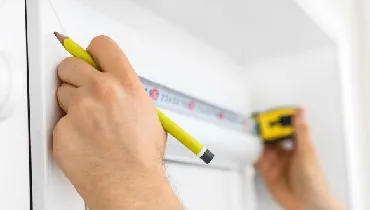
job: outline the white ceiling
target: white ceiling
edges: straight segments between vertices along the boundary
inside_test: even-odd
[[[316,26],[292,0],[181,0],[132,0],[147,9],[170,22],[182,28],[192,35],[200,39],[210,45],[223,51],[239,64],[251,63],[272,57],[299,52],[324,45],[333,44],[331,40]]]

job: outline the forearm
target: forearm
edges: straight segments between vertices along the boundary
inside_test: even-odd
[[[302,210],[309,210],[313,209],[318,210],[345,210],[344,206],[336,199],[327,183],[323,172],[317,160],[316,159],[317,163],[312,166],[305,169],[307,170],[301,170],[302,175],[300,176],[305,182],[301,183],[297,189],[299,189],[300,197],[303,202]],[[306,162],[306,166],[310,163]]]
[[[115,187],[111,187],[97,198],[94,196],[87,196],[87,203],[90,210],[120,210],[124,209],[141,210],[151,209],[156,210],[182,210],[184,209],[178,198],[173,191],[169,183],[164,176],[155,176],[149,177],[141,177],[126,179],[127,181],[121,183]]]
[[[317,194],[311,196],[311,198],[305,201],[302,206],[302,210],[313,210],[311,209],[320,210],[345,210],[345,207],[336,199],[330,194],[321,194],[317,193]]]

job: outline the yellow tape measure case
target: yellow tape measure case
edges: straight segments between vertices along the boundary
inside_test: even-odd
[[[277,108],[262,112],[256,112],[252,114],[252,118],[256,121],[256,131],[260,138],[266,143],[274,142],[288,139],[292,138],[294,134],[294,130],[292,122],[292,117],[296,110],[296,107],[280,107],[282,108]]]

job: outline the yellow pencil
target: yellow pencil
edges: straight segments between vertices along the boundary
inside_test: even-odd
[[[214,157],[214,155],[211,151],[206,148],[199,142],[175,123],[168,117],[158,109],[156,109],[161,123],[164,129],[165,130],[200,158],[207,164],[211,162]],[[92,65],[95,69],[99,70],[97,65],[90,54],[80,46],[71,39],[64,35],[54,31],[54,34],[67,51],[73,56],[81,59]]]

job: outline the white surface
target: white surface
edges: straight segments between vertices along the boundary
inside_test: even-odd
[[[200,40],[189,35],[175,26],[169,24],[164,20],[129,1],[114,1],[84,0],[52,0],[56,13],[63,24],[64,32],[86,47],[94,35],[108,34],[122,46],[139,75],[193,96],[214,104],[244,113],[248,113],[248,93],[243,82],[237,74],[241,69],[237,66],[222,53],[206,45]],[[86,27],[93,21],[95,27]],[[80,32],[82,27],[84,33]],[[80,10],[84,11],[83,16]]]
[[[50,5],[48,0],[39,0],[27,7],[29,16],[28,23],[30,66],[30,87],[32,151],[33,171],[33,189],[34,209],[41,210],[83,209],[83,203],[73,188],[63,176],[50,156],[51,140],[51,132],[60,115],[60,111],[57,107],[55,99],[55,92],[57,85],[55,67],[67,54],[59,44],[52,33],[57,30],[66,34],[85,47],[94,36],[102,34],[107,34],[117,41],[125,51],[139,75],[196,97],[232,110],[241,112],[248,113],[248,94],[242,80],[237,73],[240,69],[221,53],[182,31],[143,9],[127,1],[121,1],[125,4],[120,7],[115,7],[116,1],[92,1],[52,0]],[[194,164],[194,172],[208,175],[208,171],[213,171],[215,167],[224,174],[230,174],[225,171],[252,163],[258,154],[259,143],[254,139],[232,131],[216,128],[216,126],[203,123],[196,123],[186,117],[171,115],[179,125],[184,127],[197,137],[209,147],[217,151],[213,169],[202,168],[198,165]],[[175,141],[171,138],[169,143],[174,143],[175,147],[169,146],[167,159],[195,163],[200,160],[186,152],[182,153]],[[242,206],[241,201],[237,203],[233,201],[217,199],[212,205]],[[206,176],[210,183],[214,183],[216,188],[224,188],[219,181],[219,176],[216,171],[214,176]],[[195,180],[184,183],[184,190],[190,192],[192,184]],[[218,191],[212,190],[211,192],[218,195]],[[108,9],[116,11],[108,14]],[[94,27],[87,26],[94,22]],[[239,186],[240,193],[244,186]],[[206,131],[199,130],[202,126]],[[195,200],[192,205],[197,205]]]
[[[1,8],[4,4],[5,4],[6,0],[0,0],[0,10]]]
[[[258,201],[256,193],[256,189],[255,180],[256,172],[254,168],[255,167],[251,165],[242,169],[243,183],[242,183],[244,187],[243,186],[242,198],[244,206],[244,208],[242,209],[257,210],[258,208]]]
[[[2,107],[6,105],[5,104],[7,101],[9,96],[11,83],[10,71],[9,67],[4,58],[0,56],[0,121],[4,120],[8,116],[5,116],[6,112],[2,111]]]
[[[21,72],[23,76],[17,78],[23,86],[20,86],[21,96],[20,100],[15,104],[17,107],[9,119],[0,123],[0,209],[13,210],[30,210],[29,166],[29,155],[28,148],[29,144],[28,129],[27,92],[27,76],[26,44],[25,35],[25,5],[23,0],[14,0],[8,1],[1,7],[4,2],[0,0],[0,54],[7,58],[9,70]],[[11,19],[11,25],[9,22]]]
[[[346,164],[348,168],[350,209],[361,210],[366,210],[370,208],[370,203],[367,197],[370,188],[368,178],[369,177],[368,164],[370,159],[368,150],[369,134],[365,132],[368,121],[365,113],[369,113],[369,109],[366,103],[368,97],[367,90],[363,85],[367,83],[367,76],[368,68],[363,68],[361,62],[361,57],[367,58],[366,50],[362,51],[367,44],[362,41],[366,34],[366,28],[366,20],[364,23],[364,18],[369,13],[361,2],[356,0],[316,0],[312,1],[296,0],[305,10],[335,41],[337,48],[337,53],[341,78],[342,89],[341,90],[345,128],[344,132],[346,141],[346,150],[347,160]]]
[[[241,174],[234,171],[206,168],[202,169],[190,165],[166,163],[168,178],[173,187],[175,192],[183,203],[186,209],[197,210],[203,210],[207,209],[222,210],[230,209],[235,210],[246,210],[249,208],[242,208],[241,203],[242,199],[241,194],[239,191],[243,181]]]
[[[177,25],[208,44],[215,47],[229,56],[235,61],[240,64],[251,63],[290,53],[303,51],[332,42],[300,9],[292,0],[227,0],[189,0],[185,1],[179,0],[132,0],[145,7],[172,23]]]
[[[53,32],[62,30],[55,16],[48,0],[40,0],[36,1],[27,1],[27,8],[29,68],[30,114],[31,143],[32,163],[32,187],[33,209],[38,210],[63,210],[67,209],[74,210],[83,210],[85,207],[84,203],[77,193],[74,188],[64,176],[54,161],[51,156],[51,141],[52,131],[57,121],[61,115],[61,111],[58,107],[56,102],[55,93],[58,83],[56,72],[56,67],[59,62],[68,55],[60,45],[53,34]]]
[[[252,106],[256,109],[262,109],[277,106],[281,104],[294,104],[301,105],[306,108],[308,120],[311,126],[312,137],[329,184],[336,197],[347,205],[349,202],[347,164],[346,145],[344,131],[344,125],[341,102],[342,98],[340,91],[341,83],[339,72],[337,65],[336,52],[334,47],[324,47],[304,53],[267,60],[265,62],[251,66],[246,66],[250,71],[245,78],[251,81],[250,86],[252,94]],[[271,204],[259,178],[257,184],[259,209],[268,209]]]
[[[370,37],[369,39],[370,31],[370,12],[370,2],[363,0],[358,0],[354,2],[356,9],[356,13],[358,16],[357,20],[359,24],[357,30],[358,36],[358,40],[357,44],[358,48],[358,63],[359,61],[358,70],[358,75],[360,79],[358,81],[360,86],[363,106],[361,110],[361,115],[365,118],[363,122],[364,123],[363,130],[368,132],[366,134],[366,139],[360,139],[360,141],[356,141],[359,147],[360,152],[359,157],[360,161],[359,166],[361,175],[361,179],[359,185],[362,191],[358,191],[359,195],[356,198],[358,203],[362,202],[362,209],[370,209],[370,200],[366,198],[370,191],[370,182],[368,178],[370,175],[370,158],[369,153],[370,143],[369,139],[370,135],[370,111],[369,107],[370,103],[370,96],[369,98],[370,90],[369,78],[370,74],[370,64],[369,60],[370,56]]]
[[[17,58],[14,58],[8,61],[6,58],[0,55],[0,122],[5,120],[11,117],[14,111],[18,106],[22,94],[24,94],[24,85],[25,87],[23,75],[25,75],[24,70],[23,72],[18,69],[11,69],[8,63],[12,63],[17,62]]]
[[[349,27],[353,23],[351,19],[354,6],[353,4],[353,0],[313,0],[309,1],[301,0],[291,0],[297,3],[308,16],[310,18],[337,44],[341,43],[344,40],[340,40],[347,34],[339,34],[346,31],[348,32],[350,28]]]

